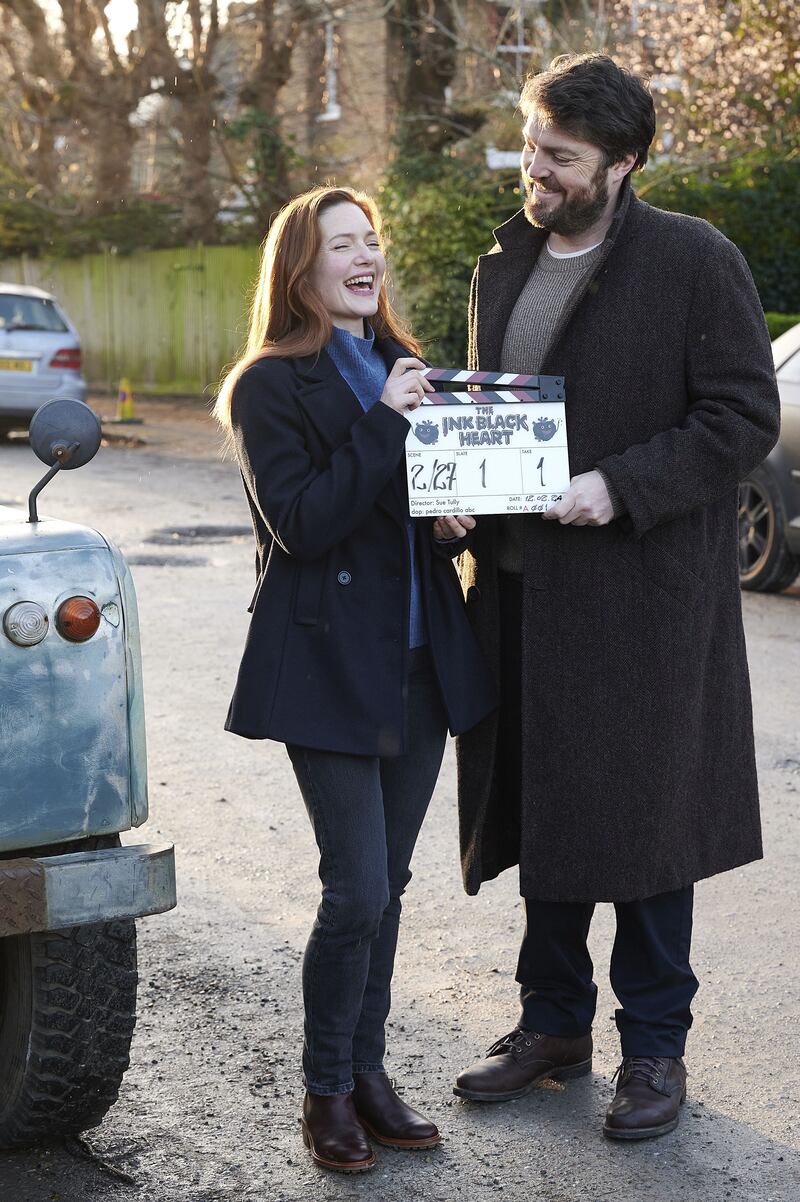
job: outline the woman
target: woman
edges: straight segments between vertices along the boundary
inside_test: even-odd
[[[232,435],[250,506],[257,544],[257,583],[251,625],[226,726],[244,737],[285,742],[319,847],[322,899],[302,964],[305,1015],[303,1138],[317,1164],[342,1171],[364,1171],[376,1162],[368,1137],[399,1148],[431,1147],[441,1138],[435,1126],[400,1100],[383,1068],[385,1032],[402,894],[410,878],[409,861],[439,771],[447,728],[456,734],[471,727],[494,707],[493,689],[464,614],[460,592],[450,557],[435,553],[430,522],[410,522],[404,465],[408,417],[431,387],[422,375],[417,343],[403,327],[387,301],[378,214],[371,198],[348,189],[322,187],[295,198],[275,219],[265,243],[245,356],[226,377],[217,404],[217,416]]]

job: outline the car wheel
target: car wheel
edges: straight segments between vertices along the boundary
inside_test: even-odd
[[[99,1124],[116,1099],[127,1064],[134,1025],[137,983],[135,924],[131,919],[3,938],[0,942],[0,1149],[23,1147],[79,1132]]]
[[[777,592],[787,588],[797,576],[800,565],[786,544],[784,511],[776,485],[763,467],[758,467],[741,483],[739,491],[739,558],[740,582],[743,589],[754,591]]]

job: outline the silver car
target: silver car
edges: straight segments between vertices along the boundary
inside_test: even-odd
[[[800,571],[800,323],[773,341],[773,354],[781,402],[781,433],[779,442],[764,462],[743,481],[740,487],[739,531],[740,539],[740,580],[743,588],[755,591],[778,592],[792,584]]]
[[[82,371],[80,340],[77,331],[53,296],[38,288],[24,285],[0,283],[0,438],[13,429],[26,429],[36,409],[47,400],[63,397],[86,400],[86,384]]]

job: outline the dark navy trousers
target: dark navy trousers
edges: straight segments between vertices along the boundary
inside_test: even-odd
[[[615,1012],[623,1056],[682,1056],[692,1019],[690,1004],[699,986],[689,964],[692,923],[693,886],[632,902],[615,904],[617,927],[610,963],[611,984],[620,1006]],[[561,1037],[581,1036],[590,1030],[595,1012],[597,989],[593,981],[593,966],[586,943],[595,903],[562,903],[525,899],[526,925],[517,971],[522,1009],[521,1027]]]

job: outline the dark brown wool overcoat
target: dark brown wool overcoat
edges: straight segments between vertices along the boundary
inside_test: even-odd
[[[737,569],[737,482],[766,456],[778,437],[779,405],[768,335],[752,277],[738,249],[702,220],[653,209],[625,188],[594,277],[558,330],[540,371],[565,376],[571,474],[599,468],[614,487],[626,514],[603,528],[566,526],[531,515],[525,525],[522,643],[522,818],[514,821],[515,800],[500,796],[494,776],[497,711],[460,739],[458,746],[462,864],[467,893],[519,862],[522,895],[545,900],[631,900],[678,888],[762,856],[750,698]],[[496,231],[497,246],[476,266],[470,304],[470,367],[498,371],[508,319],[545,238],[519,213]],[[496,519],[481,517],[458,564],[470,619],[490,664],[498,670],[499,644]]]

